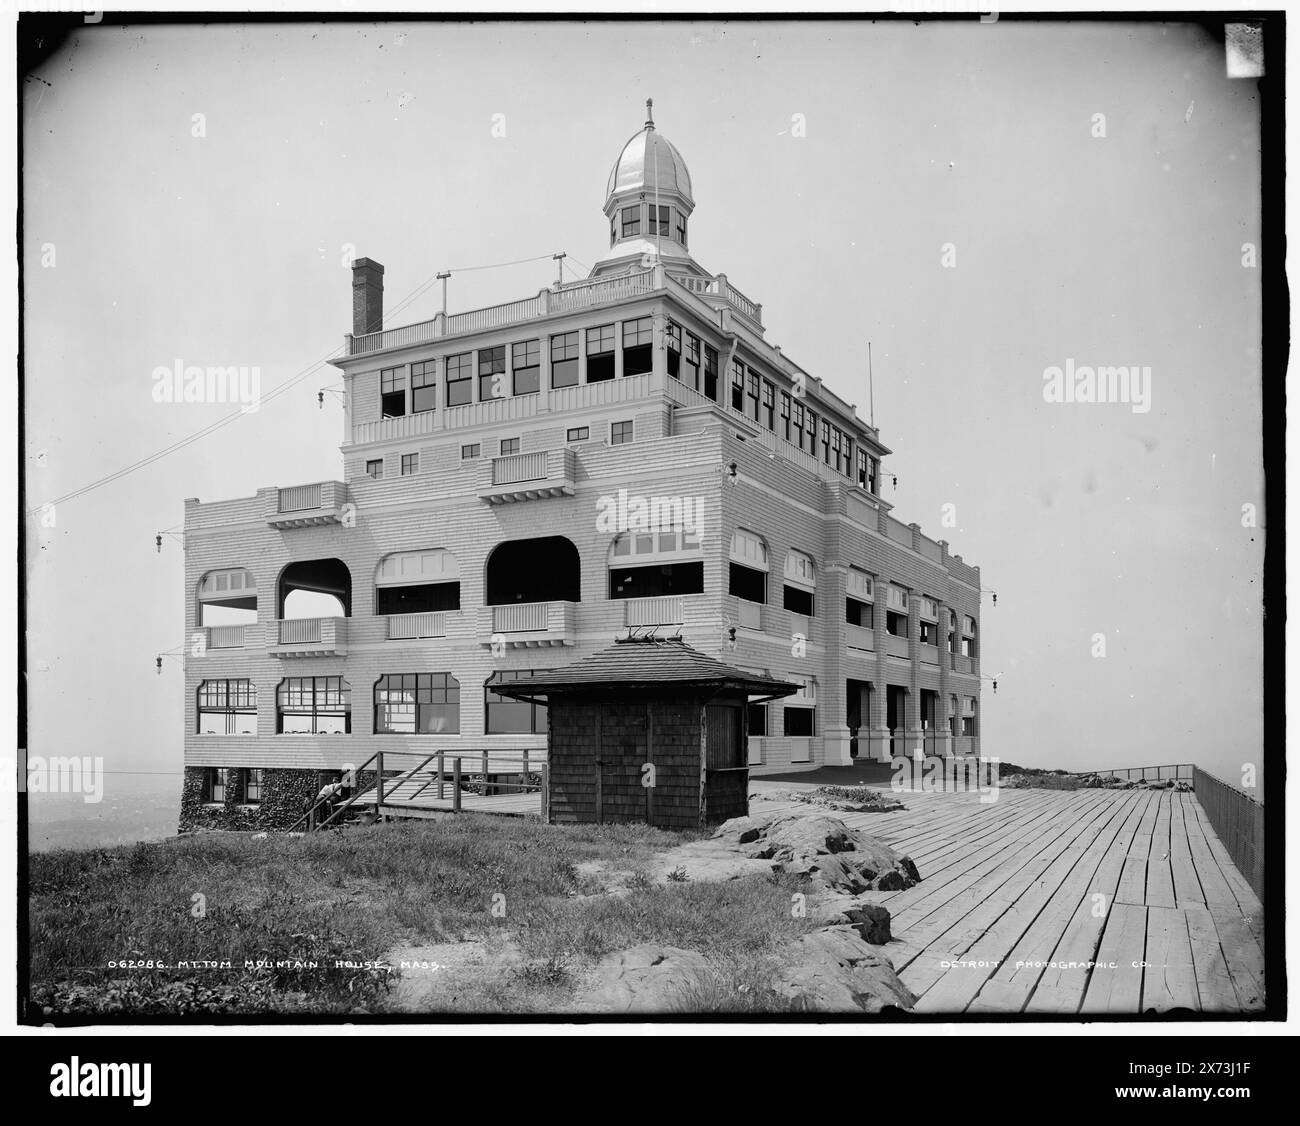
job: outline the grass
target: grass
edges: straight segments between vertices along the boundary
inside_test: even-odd
[[[585,969],[605,953],[649,941],[705,951],[717,967],[717,980],[702,984],[694,1001],[709,1011],[730,1002],[739,1009],[767,1003],[760,988],[772,951],[811,925],[790,915],[794,882],[764,875],[722,883],[652,882],[645,874],[652,856],[699,835],[632,826],[546,826],[535,821],[466,814],[292,838],[213,834],[129,847],[34,854],[30,859],[31,978],[37,1014],[350,1013],[384,1011],[395,972],[376,963],[394,947],[492,938],[512,943],[520,957],[457,1000],[466,1011],[527,1012],[561,1007],[573,1000]],[[622,895],[587,897],[596,888],[577,866],[594,861],[635,874]],[[227,968],[177,969],[179,959],[229,964]],[[269,965],[246,968],[245,962],[318,962],[320,966]],[[125,958],[146,964],[125,970],[107,965]]]

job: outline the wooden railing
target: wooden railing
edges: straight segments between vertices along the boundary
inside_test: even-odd
[[[909,638],[886,634],[886,651],[888,655],[906,659],[910,657],[909,648]]]
[[[616,277],[597,278],[566,286],[548,295],[550,312],[562,312],[651,292],[653,288],[653,270],[644,270]]]
[[[493,632],[505,633],[522,632],[538,632],[547,630],[549,602],[527,603],[493,606]]]
[[[446,331],[447,335],[495,328],[540,316],[543,311],[540,297],[537,296],[448,316]]]
[[[494,485],[511,484],[545,479],[547,475],[547,451],[532,452],[501,456],[492,460],[492,476]]]
[[[389,640],[401,640],[446,637],[446,611],[391,615],[387,616],[387,636]]]
[[[451,812],[461,812],[463,792],[478,790],[481,795],[540,792],[542,820],[547,820],[549,803],[549,767],[543,755],[533,760],[528,750],[506,752],[495,750],[449,751],[379,751],[345,774],[345,783],[352,782],[350,796],[339,801],[334,794],[315,798],[295,823],[285,832],[322,829],[339,823],[344,813],[358,804],[374,806],[378,820],[386,820],[386,810],[433,808],[437,806],[422,806],[415,800],[427,794],[430,801],[451,802]],[[492,775],[519,776],[520,782],[490,781]],[[372,770],[375,781],[357,784],[356,779]],[[395,764],[414,760],[419,760],[415,767],[392,769]],[[531,775],[539,775],[539,781],[531,781]]]
[[[208,635],[207,644],[209,649],[226,649],[243,648],[245,644],[245,625],[228,625],[208,627]]]
[[[625,624],[629,626],[673,625],[684,623],[684,604],[681,596],[665,596],[627,599]]]
[[[1265,892],[1265,859],[1264,854],[1265,826],[1264,805],[1249,796],[1197,767],[1193,767],[1193,786],[1198,802],[1235,865],[1263,904]]]
[[[322,487],[320,483],[312,484],[278,489],[278,512],[285,513],[311,510],[320,508],[322,500]]]

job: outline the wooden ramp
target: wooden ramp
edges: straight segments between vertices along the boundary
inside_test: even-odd
[[[883,814],[831,812],[847,824],[877,837],[915,861],[923,880],[906,891],[867,893],[891,911],[894,940],[885,949],[904,983],[920,997],[915,1011],[929,1013],[1135,1014],[1145,1012],[1251,1013],[1263,1009],[1263,907],[1227,854],[1192,793],[1161,789],[1002,790],[988,803],[977,793],[900,793],[906,809]],[[825,810],[801,802],[752,800],[751,814],[781,810],[811,815]],[[803,787],[754,779],[750,792],[759,795]]]
[[[455,811],[454,783],[451,777],[444,774],[440,786],[437,771],[420,771],[385,781],[383,807],[386,816],[421,818]],[[541,816],[542,798],[539,789],[521,792],[516,789],[503,788],[485,795],[461,787],[459,811],[521,816]],[[374,811],[378,791],[373,787],[357,797],[352,807]]]

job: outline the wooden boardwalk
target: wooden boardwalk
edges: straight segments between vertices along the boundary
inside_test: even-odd
[[[918,996],[917,1013],[1131,1014],[1180,1010],[1208,1013],[1258,1013],[1264,1005],[1263,908],[1206,820],[1194,794],[1162,790],[1003,790],[994,802],[981,805],[979,793],[901,793],[906,810],[883,814],[836,812],[830,814],[883,840],[915,861],[923,880],[906,891],[868,895],[891,910],[893,941],[885,949],[904,983]],[[751,814],[787,809],[804,814],[822,811],[803,802],[752,800]],[[751,794],[805,788],[753,779]]]

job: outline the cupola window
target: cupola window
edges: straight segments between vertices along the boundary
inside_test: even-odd
[[[641,227],[639,206],[624,207],[621,214],[622,224],[622,235],[624,239],[640,234]]]

